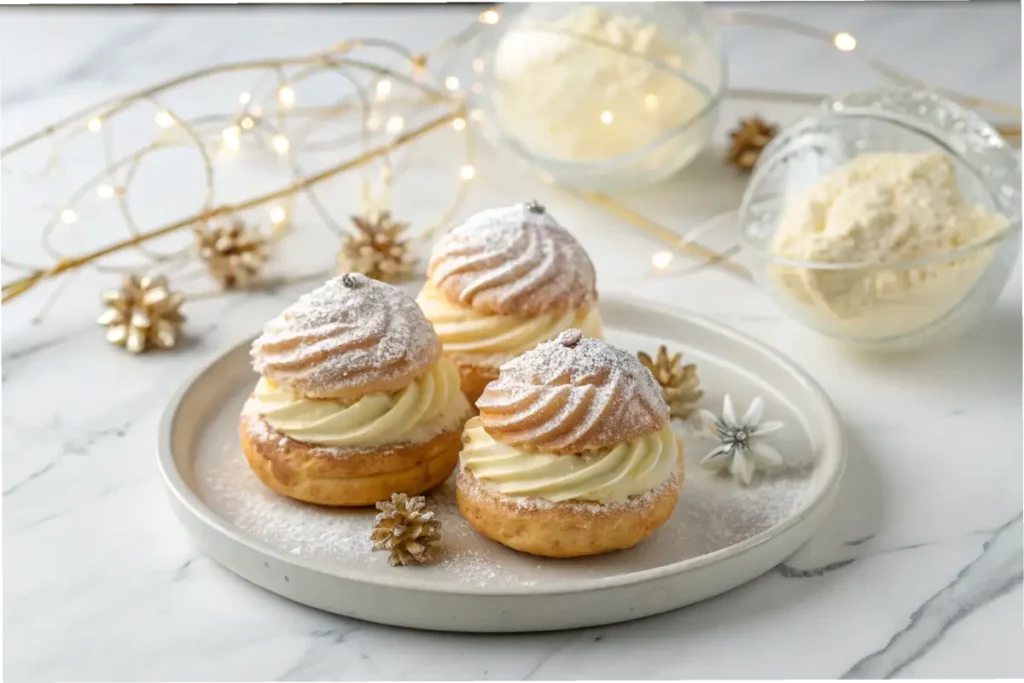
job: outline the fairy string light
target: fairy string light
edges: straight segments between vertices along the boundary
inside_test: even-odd
[[[1015,118],[1018,125],[1005,127],[1010,135],[1020,136],[1021,107],[974,96],[927,82],[909,75],[866,52],[853,35],[845,31],[829,32],[798,21],[760,13],[740,11],[727,11],[717,15],[718,23],[723,26],[743,26],[781,31],[809,38],[832,46],[840,52],[854,55],[875,71],[894,84],[932,90],[950,99],[956,100],[970,107]],[[750,92],[760,92],[768,96],[777,95],[794,95],[784,91],[763,90]],[[816,96],[815,103],[820,102],[825,96]]]
[[[397,176],[388,163],[388,154],[457,119],[465,120],[464,100],[449,88],[432,86],[424,77],[427,59],[387,40],[358,39],[308,57],[238,63],[208,68],[85,109],[2,149],[6,161],[13,154],[42,142],[66,144],[81,134],[102,136],[104,168],[80,186],[44,224],[40,232],[44,250],[54,261],[51,265],[29,269],[20,277],[3,285],[3,303],[9,302],[42,282],[86,265],[97,265],[105,257],[129,248],[139,251],[147,268],[157,265],[171,267],[195,259],[189,247],[168,253],[155,253],[145,247],[153,240],[210,220],[269,205],[268,219],[274,227],[288,223],[287,205],[298,193],[306,193],[321,221],[329,227],[337,225],[324,205],[314,198],[313,187],[346,171],[382,160],[383,177],[389,186]],[[206,192],[199,211],[183,219],[150,230],[140,230],[129,207],[133,176],[142,161],[155,151],[180,146],[195,149],[202,161]],[[211,159],[218,154],[237,152],[259,131],[268,132],[272,151],[288,159],[293,181],[279,190],[233,204],[213,205],[217,176]],[[214,75],[244,71],[270,74],[276,86],[263,105],[256,104],[255,89],[244,90],[237,98],[242,111],[226,115],[205,115],[190,120],[159,101],[171,91]],[[57,227],[80,224],[79,202],[91,194],[115,201],[129,236],[97,250],[79,255],[66,254],[54,244],[53,235]],[[364,151],[348,160],[307,175],[297,161],[303,142],[325,123],[336,122],[339,111],[356,115],[360,132],[354,139],[339,139],[327,144],[320,140],[314,147],[319,151],[357,142]],[[403,116],[393,115],[390,120],[400,122],[375,136],[367,134],[366,118],[371,110],[365,84],[356,74],[385,80],[390,86],[378,90],[378,98],[397,84],[409,93],[393,102],[414,110],[440,109],[443,113],[423,125],[406,129]],[[153,120],[158,132],[153,140],[121,158],[113,158],[111,140],[118,117],[141,103],[156,108]],[[326,71],[340,73],[356,93],[326,107],[297,107],[301,82]],[[470,138],[464,135],[464,158],[456,171],[459,182],[454,199],[418,237],[424,241],[452,219],[465,195],[472,166]],[[359,46],[383,47],[400,58],[411,75],[378,62],[372,62],[350,55]]]
[[[297,181],[283,188],[234,204],[222,204],[206,211],[130,237],[95,251],[75,257],[62,257],[50,268],[35,270],[28,275],[3,286],[3,303],[8,301],[25,292],[41,280],[51,278],[129,247],[137,246],[190,226],[197,222],[234,214],[290,196],[375,158],[403,144],[410,142],[451,121],[459,111],[444,114],[417,128],[397,137],[394,141],[372,149],[351,160],[343,162]]]
[[[39,173],[45,178],[59,166],[60,149],[83,135],[100,135],[103,142],[104,167],[56,209],[39,232],[52,263],[34,267],[6,257],[0,261],[23,274],[2,285],[5,304],[41,283],[87,265],[113,270],[155,266],[171,268],[194,262],[188,248],[158,254],[145,248],[150,241],[206,221],[257,207],[266,209],[266,218],[279,236],[291,224],[290,205],[299,194],[307,196],[322,224],[335,231],[345,230],[316,197],[315,186],[342,173],[379,164],[379,173],[364,184],[364,194],[371,202],[389,202],[390,188],[403,168],[392,163],[391,153],[447,126],[461,135],[464,153],[454,170],[457,188],[451,201],[417,238],[422,244],[450,224],[480,170],[473,162],[470,124],[479,121],[480,111],[466,106],[464,90],[478,95],[481,82],[463,83],[453,74],[433,73],[429,67],[443,52],[472,45],[476,39],[507,24],[501,8],[489,8],[460,31],[426,53],[415,53],[391,41],[374,38],[356,38],[308,56],[273,60],[257,60],[214,66],[182,75],[135,92],[91,105],[0,150],[6,163],[17,153],[42,143],[52,147]],[[202,158],[207,192],[199,211],[178,221],[143,231],[129,211],[133,172],[148,155],[171,146],[193,147]],[[827,32],[799,22],[751,12],[718,13],[718,24],[783,31],[813,39],[860,59],[891,82],[933,89],[972,107],[1016,119],[1016,124],[998,124],[999,131],[1006,137],[1020,137],[1020,108],[926,84],[865,53],[856,37],[846,32]],[[210,161],[219,154],[235,154],[255,140],[287,160],[292,180],[281,189],[232,204],[214,204],[218,173]],[[82,225],[89,219],[76,208],[89,193],[116,204],[129,236],[86,254],[68,255],[51,243],[57,227]],[[209,114],[190,119],[160,102],[168,93],[211,77],[232,73],[255,73],[258,79],[236,97],[239,110],[225,115]],[[696,234],[681,235],[604,194],[573,191],[576,196],[612,214],[673,248],[743,276],[743,268],[728,260],[731,251],[718,252],[699,245]],[[115,160],[110,141],[123,113],[140,104],[154,107],[155,140],[127,155]],[[303,102],[301,83],[324,72],[339,73],[353,85],[354,93],[328,105],[308,106]],[[825,95],[755,88],[732,88],[725,93],[726,98],[808,104],[819,102]],[[297,160],[305,153],[341,150],[355,144],[362,150],[357,155],[310,175]],[[323,140],[314,135],[346,116],[358,121],[358,131]],[[103,258],[126,249],[135,249],[145,260],[139,265],[114,267],[99,263]],[[434,108],[442,113],[423,125],[409,128],[405,115],[386,111],[421,111]],[[402,65],[400,69],[356,56],[365,47],[380,48]],[[664,271],[672,259],[658,251],[651,263]],[[474,80],[488,67],[481,58],[471,61]],[[194,298],[220,295],[209,292],[194,294]],[[367,186],[383,185],[378,192]]]
[[[1002,136],[1019,143],[1021,136],[1021,107],[978,97],[934,85],[908,75],[894,67],[865,53],[854,35],[844,31],[828,32],[801,22],[753,12],[724,12],[716,15],[720,26],[743,26],[781,31],[809,38],[830,46],[842,53],[854,55],[890,82],[899,85],[932,90],[968,106],[995,114],[1013,117],[1017,123],[998,123],[993,125]],[[671,267],[675,259],[673,251],[660,250],[652,254],[651,263],[656,273],[677,275],[693,273],[706,267],[717,266],[750,282],[751,277],[746,268],[730,259],[739,253],[739,247],[734,245],[722,251],[710,249],[696,242],[700,235],[727,224],[730,214],[716,217],[683,234],[648,217],[604,193],[585,191],[558,184],[549,174],[541,173],[542,180],[624,221],[673,250],[696,257],[698,266],[682,269]],[[726,89],[724,96],[729,99],[816,105],[828,98],[827,94],[756,88],[733,88]],[[609,49],[632,53],[632,48],[597,41]],[[597,40],[587,36],[572,36],[591,41]]]

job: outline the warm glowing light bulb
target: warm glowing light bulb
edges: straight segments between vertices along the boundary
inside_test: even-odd
[[[290,86],[283,86],[278,91],[278,99],[281,104],[286,107],[290,107],[294,105],[296,96],[295,97],[295,92]]]
[[[666,269],[673,259],[673,253],[666,251],[661,251],[655,253],[652,257],[652,262],[655,268],[660,269]]]
[[[391,92],[392,88],[392,84],[390,80],[386,79],[381,79],[376,86],[376,93],[377,99],[382,100],[387,99]]]
[[[239,96],[239,103],[244,106],[250,103],[252,98],[251,94],[247,92],[242,92]]]
[[[97,193],[100,198],[110,198],[114,196],[115,192],[114,188],[110,185],[100,185],[97,189]]]
[[[368,131],[374,132],[380,129],[381,124],[379,116],[376,114],[372,114],[366,118],[366,127]]]
[[[238,126],[231,126],[222,130],[222,135],[224,147],[229,150],[234,151],[240,149],[240,132]]]
[[[491,9],[485,11],[481,13],[480,17],[480,21],[487,24],[493,25],[498,23],[500,19],[500,14],[495,10]]]
[[[387,122],[386,127],[387,133],[396,134],[401,132],[404,126],[404,119],[400,116],[392,116]]]
[[[474,178],[476,173],[475,169],[472,165],[463,165],[460,169],[460,177],[464,180],[470,180]]]
[[[249,130],[253,128],[255,124],[253,117],[245,116],[240,120],[240,124],[241,128],[245,130]]]
[[[453,120],[452,125],[456,131],[460,131],[464,130],[466,126],[466,122],[464,118],[458,117]]]
[[[856,48],[857,42],[855,38],[851,34],[844,32],[840,32],[835,34],[833,42],[838,50],[846,52],[852,51]]]
[[[92,132],[96,132],[100,130],[102,126],[102,120],[98,117],[94,117],[87,123],[88,130]]]
[[[66,224],[71,224],[76,222],[78,217],[74,211],[70,209],[63,209],[60,214],[61,221]]]
[[[166,129],[175,125],[175,120],[172,114],[166,110],[162,110],[155,115],[155,122],[162,128]]]
[[[270,219],[273,224],[279,225],[285,222],[286,217],[286,213],[284,208],[280,206],[273,206],[270,211]]]
[[[483,114],[482,110],[478,109],[472,109],[469,113],[469,119],[476,121],[481,121],[483,118]]]
[[[600,119],[604,124],[608,125],[612,123],[614,118],[612,112],[605,110],[600,114]]]
[[[456,91],[459,87],[459,79],[454,76],[449,76],[445,78],[444,84],[446,88],[451,91]]]
[[[658,97],[653,94],[648,94],[644,99],[644,104],[647,109],[652,111],[657,109],[659,102]]]
[[[287,138],[280,134],[273,135],[272,142],[274,149],[279,153],[284,154],[289,150],[290,144]]]

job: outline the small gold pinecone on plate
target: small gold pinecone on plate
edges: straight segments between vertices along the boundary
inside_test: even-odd
[[[670,416],[675,417],[686,418],[692,413],[703,392],[699,388],[699,379],[697,375],[697,365],[691,364],[682,365],[682,353],[669,355],[666,346],[661,345],[654,360],[644,351],[638,352],[638,358],[643,365],[649,369],[662,388],[663,397],[670,409]]]
[[[165,277],[126,275],[119,290],[112,290],[102,293],[106,308],[96,321],[107,327],[107,340],[114,345],[122,346],[134,353],[140,353],[152,347],[168,349],[174,347],[180,335],[180,328],[185,319],[179,310],[183,300],[182,294],[170,292]]]
[[[256,279],[267,259],[268,245],[267,239],[255,229],[249,228],[242,220],[235,220],[228,223],[212,223],[195,229],[195,238],[197,250],[201,259],[205,262],[210,273],[225,289],[244,287]]]
[[[356,228],[355,232],[343,238],[341,248],[337,256],[337,273],[355,272],[380,281],[394,283],[405,279],[411,272],[417,258],[404,235],[409,224],[394,221],[389,211],[374,211],[366,216],[352,216],[351,219]]]
[[[426,563],[430,561],[434,545],[440,540],[440,522],[434,519],[434,513],[426,509],[426,501],[424,496],[409,497],[405,494],[397,493],[391,495],[391,500],[376,503],[376,508],[380,511],[375,520],[375,524],[370,538],[373,542],[372,550],[376,551],[385,550],[390,551],[389,564],[395,566]]]
[[[778,131],[778,127],[768,123],[758,117],[742,118],[738,127],[730,132],[731,145],[726,159],[733,165],[743,171],[750,172],[756,164],[763,148],[774,138]]]

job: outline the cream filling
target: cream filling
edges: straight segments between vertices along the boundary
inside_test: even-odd
[[[630,496],[642,494],[658,487],[678,473],[680,460],[677,439],[669,425],[655,433],[596,452],[578,455],[563,455],[527,452],[494,440],[483,428],[477,416],[466,423],[463,438],[464,446],[460,454],[460,464],[477,478],[494,486],[500,493],[512,497],[538,497],[554,502],[577,500],[609,504],[625,502]]]
[[[310,399],[285,389],[264,378],[260,379],[250,399],[250,408],[262,416],[272,428],[300,442],[352,448],[369,448],[401,443],[419,443],[456,428],[469,412],[469,404],[460,390],[460,378],[458,370],[450,360],[443,357],[424,374],[396,393],[369,393],[350,405],[333,400]]]
[[[527,318],[508,315],[485,314],[448,301],[429,284],[419,294],[417,302],[433,325],[442,343],[444,350],[449,353],[483,355],[497,354],[518,355],[531,349],[540,343],[551,340],[564,330],[579,327],[587,337],[603,337],[603,324],[596,308],[575,310],[562,313],[537,315]]]

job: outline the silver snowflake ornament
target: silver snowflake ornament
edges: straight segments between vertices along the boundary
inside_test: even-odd
[[[701,409],[702,434],[721,443],[701,460],[700,465],[706,469],[718,472],[728,471],[734,479],[746,485],[751,485],[757,469],[767,470],[779,467],[783,461],[781,455],[772,447],[763,442],[763,436],[782,428],[784,424],[778,421],[761,422],[765,405],[760,397],[755,398],[741,418],[737,419],[730,396],[726,394],[721,416],[717,416],[707,410]]]

